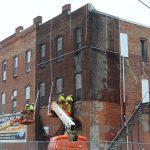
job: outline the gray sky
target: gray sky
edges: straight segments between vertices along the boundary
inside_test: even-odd
[[[0,25],[0,41],[11,35],[15,32],[15,28],[19,26],[24,26],[24,28],[31,26],[33,22],[33,18],[34,18],[39,15],[43,17],[43,22],[45,22],[56,16],[61,13],[62,9],[62,6],[68,3],[72,4],[71,5],[71,10],[73,11],[84,5],[88,3],[91,3],[95,8],[96,9],[102,12],[119,17],[125,19],[149,26],[150,26],[150,9],[141,4],[138,0],[53,0],[4,0],[0,0],[0,20],[1,18]],[[141,0],[144,2],[148,5],[150,6],[150,0]]]

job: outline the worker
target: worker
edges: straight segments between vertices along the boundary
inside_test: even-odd
[[[78,137],[77,132],[76,130],[71,130],[69,129],[66,131],[69,138],[69,141],[77,141]]]
[[[66,108],[67,106],[66,111],[67,113],[71,114],[72,110],[72,104],[73,100],[72,95],[70,95],[66,97]]]
[[[63,93],[59,95],[58,98],[58,103],[61,108],[63,108],[63,107],[65,103],[65,98]]]
[[[34,107],[34,103],[32,103],[29,107],[29,112],[28,116],[29,114],[29,119],[31,119],[32,121],[33,117]]]
[[[32,103],[29,107],[29,111],[33,113],[34,111],[34,103]]]
[[[26,103],[24,112],[23,117],[25,119],[29,119],[29,104],[27,104]]]

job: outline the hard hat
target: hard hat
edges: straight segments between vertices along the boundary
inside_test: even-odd
[[[64,93],[60,94],[63,96],[64,96]]]
[[[26,107],[30,105],[28,104],[25,105]]]
[[[69,96],[72,97],[71,93]]]
[[[34,105],[34,103],[31,104]]]

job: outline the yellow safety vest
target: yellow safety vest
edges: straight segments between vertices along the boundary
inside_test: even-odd
[[[58,97],[58,101],[61,102],[65,101],[65,100],[64,96],[61,95]]]
[[[72,102],[73,100],[74,99],[70,96],[67,96],[66,99],[67,102]]]

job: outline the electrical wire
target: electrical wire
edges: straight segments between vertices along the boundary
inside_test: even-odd
[[[103,52],[101,51],[106,52],[104,51],[116,54],[119,54],[119,52],[110,50],[111,49],[104,49],[92,46],[84,46],[79,49],[71,50],[73,51],[64,54],[58,57],[55,57],[48,60],[42,63],[37,64],[37,66],[41,66],[56,60],[63,57],[73,54],[79,51],[83,50],[87,48],[90,48],[94,50],[99,50],[96,52],[101,52],[99,51]]]
[[[137,0],[140,2],[148,8],[150,9],[150,6],[149,6],[142,1],[141,0]]]
[[[148,3],[150,3],[150,1],[144,0],[142,0]]]

